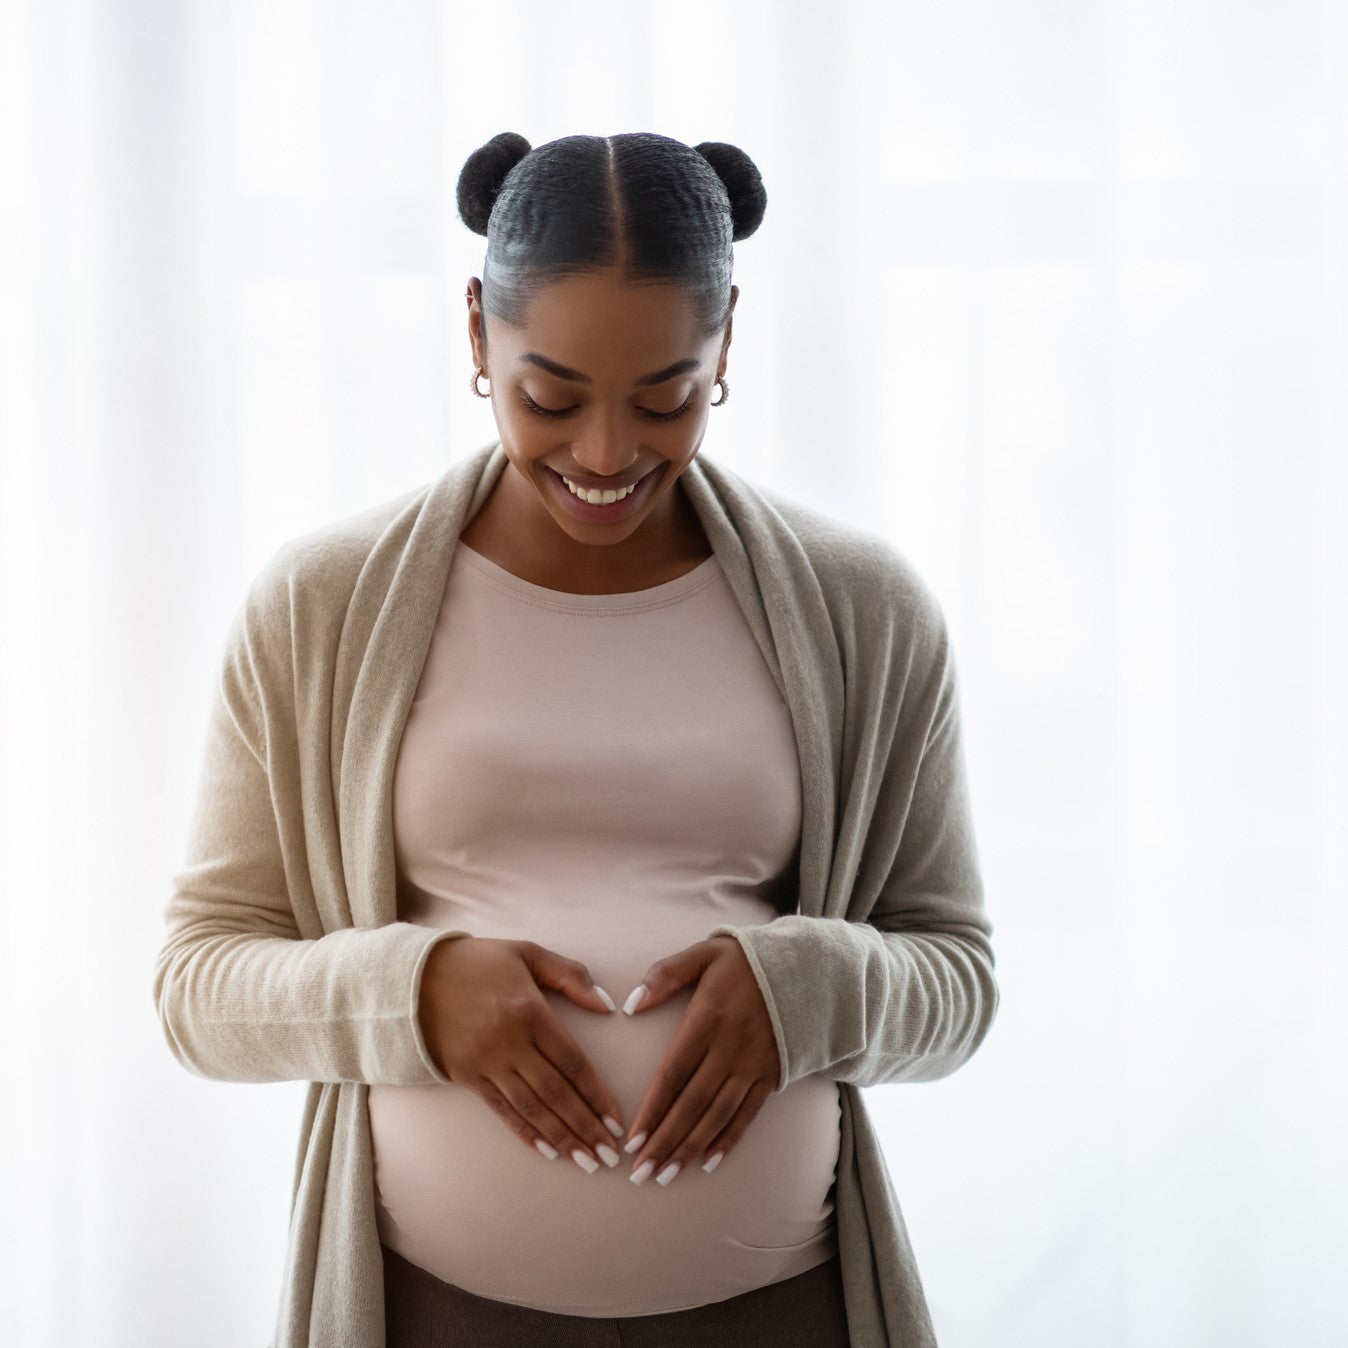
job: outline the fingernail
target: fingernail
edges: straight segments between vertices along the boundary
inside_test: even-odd
[[[571,1156],[578,1165],[588,1173],[593,1174],[598,1168],[598,1162],[581,1149],[577,1148],[572,1151]]]
[[[624,1004],[623,1009],[630,1017],[649,991],[644,984],[639,984],[631,993]]]
[[[648,1135],[647,1131],[643,1130],[626,1143],[624,1149],[626,1153],[630,1155],[641,1147],[644,1143]]]
[[[654,1161],[648,1159],[631,1174],[629,1178],[635,1184],[640,1185],[648,1178],[651,1171],[654,1167]]]
[[[620,1138],[624,1135],[624,1130],[620,1124],[610,1116],[604,1115],[602,1120],[610,1132],[615,1138]]]
[[[604,1144],[600,1144],[596,1148],[597,1153],[604,1162],[609,1168],[615,1167],[619,1162],[619,1157],[616,1151]]]
[[[705,1172],[710,1173],[713,1171],[723,1158],[724,1153],[719,1151],[712,1155],[707,1162],[704,1163],[703,1168]]]
[[[656,1178],[657,1184],[668,1185],[676,1176],[680,1169],[680,1162],[671,1162]]]
[[[608,1007],[611,1012],[616,1012],[617,1008],[609,995],[602,987],[595,985],[594,990],[599,997]]]
[[[559,1154],[552,1146],[542,1139],[536,1139],[534,1146],[548,1159],[556,1159]]]

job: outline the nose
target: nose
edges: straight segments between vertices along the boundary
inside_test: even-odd
[[[636,475],[641,456],[641,448],[629,422],[620,409],[612,412],[600,412],[588,418],[572,448],[572,456],[577,467],[592,478],[625,481]]]

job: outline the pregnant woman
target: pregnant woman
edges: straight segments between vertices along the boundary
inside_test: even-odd
[[[190,1071],[223,1081],[310,1081],[297,1159],[289,1244],[273,1348],[583,1345],[935,1345],[916,1263],[860,1087],[946,1077],[976,1052],[996,1016],[998,991],[969,805],[955,665],[941,603],[897,548],[698,457],[711,408],[725,403],[733,310],[732,243],[755,233],[767,206],[759,170],[737,147],[650,135],[570,136],[537,147],[504,132],[471,154],[457,181],[460,218],[488,240],[485,263],[466,291],[474,392],[490,398],[500,437],[424,487],[285,543],[252,582],[227,639],[185,866],[176,875],[153,989],[169,1047]]]

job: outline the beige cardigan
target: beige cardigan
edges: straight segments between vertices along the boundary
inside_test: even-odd
[[[391,801],[394,764],[460,531],[486,499],[508,461],[498,441],[454,463],[431,483],[283,544],[252,582],[230,628],[214,698],[185,864],[174,876],[152,990],[167,1042],[178,1061],[198,1076],[231,1082],[307,1081],[274,1348],[384,1348],[383,1287],[367,1103],[369,1085],[447,1083],[428,1055],[417,1018],[420,972],[433,945],[458,933],[397,921]],[[977,1050],[995,1018],[999,997],[970,810],[954,659],[941,605],[907,559],[888,542],[763,489],[700,453],[681,479],[793,720],[803,780],[798,910],[756,927],[716,926],[739,939],[766,1000],[782,1064],[780,1088],[816,1072],[842,1083],[836,1214],[850,1341],[865,1348],[924,1348],[937,1344],[914,1257],[883,1155],[858,1087],[949,1076]]]

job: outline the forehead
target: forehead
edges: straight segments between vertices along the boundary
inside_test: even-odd
[[[524,327],[511,330],[511,342],[521,350],[537,351],[568,366],[587,372],[595,362],[648,371],[699,351],[704,342],[699,338],[697,321],[684,288],[675,283],[625,283],[604,272],[564,278],[548,283],[531,298]]]

